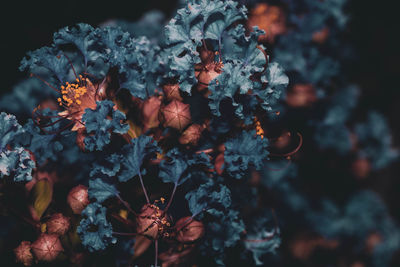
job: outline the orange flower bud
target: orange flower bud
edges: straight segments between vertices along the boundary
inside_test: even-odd
[[[57,214],[53,214],[46,224],[47,226],[47,232],[50,234],[64,235],[67,231],[68,230],[70,225],[70,219],[64,216],[60,213],[55,213]]]
[[[32,245],[32,250],[34,254],[38,260],[47,261],[52,261],[57,258],[57,257],[61,251],[62,253],[63,249],[61,243],[57,235],[51,234],[42,234]]]
[[[31,265],[33,260],[33,256],[31,252],[31,242],[27,241],[22,241],[19,246],[14,249],[14,252],[16,256],[16,261],[21,263],[25,266],[29,266]]]
[[[72,188],[67,197],[67,201],[71,208],[75,214],[80,214],[83,210],[89,203],[88,194],[88,189],[87,187],[82,185],[75,186],[77,187]]]

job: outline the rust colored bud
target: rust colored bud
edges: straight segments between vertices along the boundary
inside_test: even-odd
[[[203,49],[201,49],[200,52],[200,58],[202,63],[204,64],[208,64],[213,62],[214,61],[215,53],[214,51]]]
[[[224,166],[224,154],[223,152],[219,154],[218,154],[216,158],[215,157],[215,162],[214,166],[217,173],[220,175],[223,173],[224,168],[223,164]]]
[[[169,101],[174,100],[182,101],[183,100],[180,94],[179,85],[180,84],[167,84],[163,86],[163,91],[167,100]]]
[[[328,27],[325,27],[320,30],[321,31],[314,32],[312,36],[312,40],[317,43],[319,43],[321,44],[325,42],[329,36],[329,32],[330,32]]]
[[[287,94],[286,99],[287,104],[292,107],[298,108],[299,107],[305,107],[309,106],[315,102],[317,101],[316,93],[314,87],[310,84],[295,84]]]
[[[360,158],[356,160],[355,160],[352,165],[352,171],[354,175],[358,178],[362,179],[366,178],[369,174],[371,169],[371,165],[368,159],[364,158]]]
[[[196,241],[202,237],[204,235],[205,231],[203,223],[199,221],[193,220],[189,215],[188,217],[184,217],[180,219],[176,222],[175,228],[176,228],[178,232],[177,235],[177,239],[179,242],[186,243],[191,243]]]
[[[62,253],[63,249],[61,243],[57,235],[51,234],[43,234],[39,236],[39,237],[32,245],[32,250],[37,259],[43,261],[52,261],[57,258],[57,257],[61,251]]]
[[[31,242],[27,241],[22,241],[19,246],[14,249],[14,252],[16,257],[16,261],[21,263],[25,266],[29,266],[31,265],[33,260],[33,256],[31,252]]]
[[[85,128],[81,128],[77,130],[76,142],[81,151],[85,151],[85,145],[84,140],[87,134],[86,135],[86,131]]]
[[[198,82],[197,90],[201,91],[207,88],[210,82],[219,76],[222,72],[223,67],[223,63],[221,62],[212,62],[210,63],[205,65],[201,64],[196,64],[196,69],[200,69],[194,72]]]
[[[82,185],[75,186],[77,187],[72,188],[67,197],[67,201],[71,208],[75,215],[76,214],[80,214],[83,210],[89,203],[88,193],[88,189],[87,187]]]
[[[247,24],[248,29],[252,30],[254,26],[258,26],[260,30],[261,29],[265,31],[265,34],[259,37],[259,41],[273,43],[276,37],[286,32],[286,16],[282,8],[276,6],[272,6],[265,3],[261,3],[257,5],[253,8],[250,14]]]
[[[366,248],[368,252],[372,254],[374,250],[376,247],[377,246],[382,243],[383,239],[381,235],[378,233],[372,233],[367,237],[366,242]]]
[[[152,96],[143,102],[141,112],[142,110],[142,119],[144,127],[143,131],[145,132],[149,129],[151,128],[158,127],[160,123],[159,118],[158,120],[161,103],[161,100],[157,97],[156,96]]]
[[[165,121],[164,122],[164,127],[171,127],[181,131],[182,130],[191,122],[191,116],[189,106],[189,104],[185,104],[179,101],[175,100],[172,101],[172,102],[163,108],[163,113]]]
[[[57,214],[53,214],[46,224],[47,226],[47,232],[50,234],[64,235],[68,230],[70,225],[70,219],[64,216],[60,213],[55,213]]]
[[[204,127],[198,124],[193,124],[190,126],[184,131],[179,139],[179,142],[182,144],[188,144],[197,145],[198,142],[201,136],[201,134],[204,129]]]

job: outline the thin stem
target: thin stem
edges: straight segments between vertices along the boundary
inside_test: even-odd
[[[39,76],[33,73],[29,74],[33,77],[35,77],[40,80],[52,89],[59,93],[60,93],[60,90],[57,89],[42,78]]]
[[[140,171],[140,169],[138,173],[141,184],[144,194],[146,198],[147,204],[150,204],[150,202],[146,189],[144,185],[142,176]]]
[[[175,182],[173,190],[169,200],[165,209],[164,208],[164,213],[166,213],[170,206],[174,197],[178,184],[179,178],[177,182]]]
[[[139,234],[136,233],[125,233],[117,232],[113,232],[113,235],[128,236],[135,236]]]
[[[62,54],[65,56],[69,63],[73,71],[75,78],[78,79],[78,76],[77,75],[74,67],[71,60],[70,59],[65,53]]]
[[[119,194],[116,195],[117,197],[121,202],[128,210],[130,212],[136,216],[137,216],[137,213],[133,210],[131,208],[128,202],[124,201]]]
[[[158,241],[156,238],[155,243],[155,267],[159,266],[158,265]]]

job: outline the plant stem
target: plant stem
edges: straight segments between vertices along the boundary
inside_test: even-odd
[[[170,206],[174,197],[178,184],[179,179],[177,182],[175,182],[173,190],[169,200],[165,209],[164,208],[164,213],[166,213]]]
[[[159,266],[158,265],[158,239],[156,239],[155,242],[155,267]]]
[[[131,208],[129,204],[130,203],[128,203],[122,199],[120,195],[118,194],[116,195],[117,197],[128,210],[128,211],[132,213],[136,216],[137,216],[137,213],[133,210]]]
[[[138,172],[140,180],[143,191],[146,198],[147,204],[150,204],[150,202],[146,189],[144,185],[142,176],[140,171],[139,169],[139,174]]]

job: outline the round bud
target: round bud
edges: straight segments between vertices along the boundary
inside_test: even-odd
[[[180,94],[179,85],[180,84],[167,84],[163,86],[163,91],[167,100],[169,101],[174,100],[182,101],[183,100]]]
[[[177,235],[177,240],[180,242],[185,243],[189,243],[194,242],[199,239],[203,236],[205,231],[203,223],[199,221],[193,220],[189,215],[188,217],[184,217],[178,220],[175,226],[178,232]]]
[[[67,197],[67,201],[71,208],[75,215],[76,214],[80,214],[83,210],[89,203],[88,193],[88,189],[87,187],[82,185],[75,186],[77,187],[72,188]]]
[[[14,252],[16,257],[16,261],[21,263],[25,266],[29,266],[31,265],[33,260],[33,256],[31,252],[31,242],[27,241],[22,241],[19,246],[14,249]]]
[[[315,102],[317,101],[316,92],[314,88],[311,84],[295,84],[289,91],[286,96],[286,101],[288,105],[295,108],[302,107],[306,107],[311,105]]]
[[[70,225],[70,219],[64,216],[60,213],[55,213],[57,214],[53,214],[46,224],[47,226],[47,231],[49,234],[64,235],[67,231],[68,230]]]
[[[201,136],[201,134],[204,128],[201,125],[197,124],[193,124],[190,126],[184,131],[179,139],[179,142],[182,144],[189,144],[197,145],[198,142]]]
[[[61,243],[57,235],[51,234],[42,234],[32,245],[32,250],[37,259],[43,261],[53,261],[63,250]]]
[[[185,104],[179,101],[175,100],[174,100],[166,106],[164,107],[162,112],[164,117],[164,127],[170,127],[174,128],[178,130],[183,130],[191,121],[191,116],[189,106],[189,104]]]
[[[371,170],[371,165],[368,159],[364,158],[359,158],[353,162],[352,165],[352,171],[355,176],[360,179],[364,179],[364,178],[368,177],[369,174]]]
[[[161,100],[157,97],[156,96],[152,96],[144,101],[141,108],[142,114],[142,120],[144,127],[143,131],[145,132],[146,131],[151,128],[158,127],[160,123],[158,118],[159,116],[159,112],[161,104]]]

